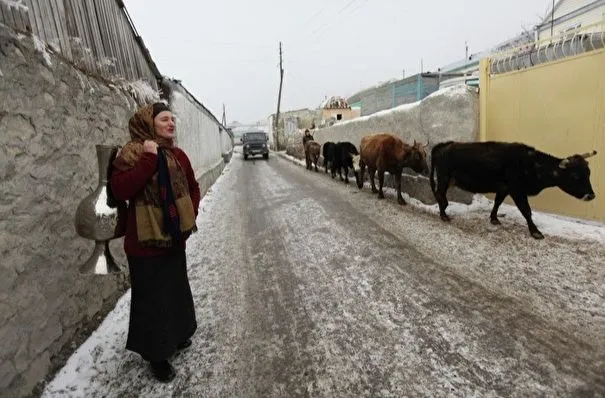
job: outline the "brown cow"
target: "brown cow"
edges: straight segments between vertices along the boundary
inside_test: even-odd
[[[426,151],[425,150],[426,146],[416,142],[411,146],[403,142],[400,138],[388,133],[379,133],[362,137],[360,145],[360,159],[359,163],[360,169],[358,184],[360,190],[363,186],[365,168],[367,165],[369,173],[372,190],[373,194],[378,192],[378,198],[383,200],[384,173],[387,171],[395,177],[397,186],[397,199],[399,204],[405,205],[406,203],[401,194],[401,175],[404,167],[409,167],[418,173],[423,173],[428,171]],[[374,178],[376,171],[378,171],[379,189],[377,190],[375,185]]]
[[[312,136],[305,144],[304,149],[305,150],[306,168],[311,171],[312,167],[312,162],[314,165],[314,171],[318,172],[317,164],[320,156],[321,150],[321,145],[313,140]]]

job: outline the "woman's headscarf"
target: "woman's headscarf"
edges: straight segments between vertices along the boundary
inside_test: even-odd
[[[154,127],[154,119],[160,112],[171,110],[162,102],[140,108],[129,120],[129,132],[132,140],[126,144],[114,162],[114,166],[120,170],[128,170],[134,168],[143,153],[143,144],[145,140],[152,140],[158,143],[158,159],[157,170],[141,192],[133,199],[135,203],[138,241],[141,246],[170,247],[196,230],[195,219],[195,214],[189,192],[188,182],[184,171],[172,151],[173,144],[172,140],[157,136]]]

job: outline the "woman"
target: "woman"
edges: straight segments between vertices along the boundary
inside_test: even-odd
[[[176,374],[168,359],[178,350],[191,346],[191,338],[197,327],[192,296],[187,275],[185,248],[185,242],[191,233],[197,230],[195,223],[200,199],[200,191],[187,155],[181,149],[174,147],[175,127],[174,118],[169,108],[162,102],[140,108],[129,122],[130,142],[126,144],[113,163],[114,170],[110,178],[111,188],[116,199],[129,201],[124,247],[129,264],[131,288],[131,303],[129,328],[126,348],[139,354],[150,363],[154,376],[162,382],[172,381]]]

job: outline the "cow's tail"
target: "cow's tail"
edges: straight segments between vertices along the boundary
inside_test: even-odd
[[[431,166],[429,178],[430,182],[430,186],[432,191],[435,196],[436,194],[436,185],[434,179],[435,163],[433,157],[431,160]]]
[[[443,148],[452,143],[452,140],[447,142],[439,143],[432,148],[431,153],[431,165],[429,179],[431,189],[434,195],[436,195],[436,182],[434,178],[435,171],[436,167],[436,160],[439,155],[438,152]]]

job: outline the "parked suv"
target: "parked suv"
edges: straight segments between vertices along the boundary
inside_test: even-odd
[[[269,139],[268,135],[264,132],[261,131],[257,132],[248,132],[244,134],[241,139],[243,145],[243,149],[244,159],[247,160],[249,156],[260,155],[261,153],[264,159],[268,159],[269,155],[268,141]]]

